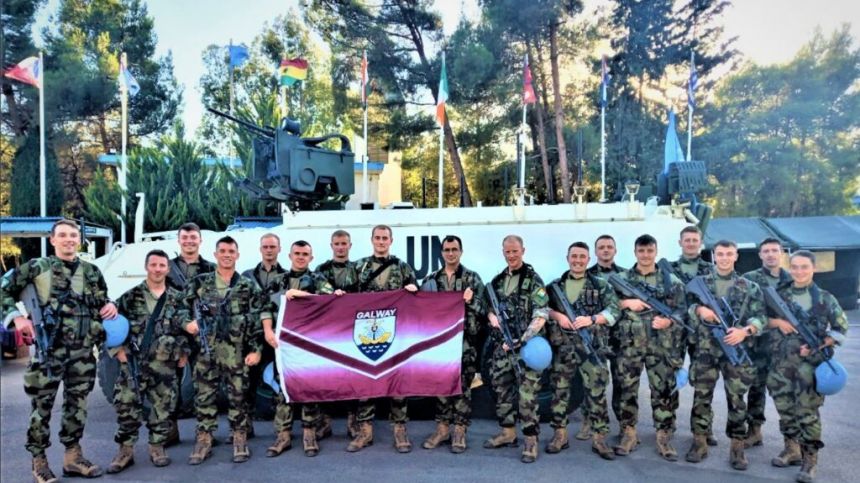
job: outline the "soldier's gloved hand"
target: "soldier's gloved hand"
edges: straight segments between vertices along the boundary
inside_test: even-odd
[[[418,287],[414,284],[408,284],[403,288],[409,292],[414,293],[418,291]]]
[[[488,320],[491,327],[495,329],[500,329],[500,323],[497,316],[493,313],[489,313],[488,316]]]
[[[260,361],[261,355],[258,353],[254,352],[247,355],[245,359],[245,362],[247,366],[253,366],[257,365]]]
[[[266,341],[271,347],[276,348],[278,347],[278,342],[276,337],[274,331],[270,330],[266,330],[264,333],[264,337]]]
[[[186,332],[187,332],[192,335],[196,335],[199,331],[199,329],[198,324],[196,320],[192,320],[185,328]]]
[[[109,302],[100,309],[99,314],[103,320],[110,320],[116,317],[118,313],[117,307],[111,302]]]
[[[714,311],[707,307],[703,306],[698,306],[696,310],[696,314],[701,320],[712,323],[717,322],[717,317]]]
[[[465,290],[463,294],[464,298],[465,303],[470,303],[472,299],[474,294],[473,290],[470,287]]]
[[[28,345],[32,345],[35,338],[35,334],[32,322],[26,317],[20,316],[13,319],[14,326],[16,331],[20,332],[24,342]]]
[[[116,359],[122,363],[126,363],[128,362],[127,355],[126,355],[124,347],[120,347],[115,355]]]

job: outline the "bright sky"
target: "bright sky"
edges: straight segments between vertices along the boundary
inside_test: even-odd
[[[203,110],[198,82],[204,71],[202,53],[207,46],[214,44],[227,45],[230,41],[249,44],[266,22],[297,7],[298,0],[246,0],[242,2],[219,0],[150,0],[146,2],[155,22],[155,29],[158,39],[158,56],[172,50],[175,76],[184,88],[184,104],[183,117],[187,133],[193,133],[199,125]],[[739,37],[735,45],[748,59],[761,64],[789,61],[799,48],[810,39],[815,28],[819,25],[826,35],[846,22],[851,24],[855,40],[860,40],[860,0],[734,0],[734,5],[724,14],[726,35]],[[469,16],[477,11],[474,0],[436,0],[443,17],[446,32],[450,33],[456,26],[464,3]],[[41,12],[34,30],[39,33],[48,20],[48,15],[56,11],[60,0],[50,0]],[[591,6],[608,4],[607,0],[586,0],[586,4]]]

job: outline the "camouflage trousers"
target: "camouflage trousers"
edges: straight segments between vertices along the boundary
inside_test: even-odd
[[[390,420],[395,423],[404,423],[408,422],[407,401],[405,398],[384,398],[381,400],[386,400],[390,401]],[[357,407],[356,420],[359,422],[371,422],[375,419],[376,404],[377,400],[358,400]]]
[[[801,445],[821,449],[824,445],[821,439],[822,427],[819,410],[825,398],[815,390],[814,365],[799,355],[800,338],[795,337],[794,343],[773,354],[772,366],[767,379],[767,387],[774,402],[780,418],[779,424],[781,433],[786,437],[799,441]]]
[[[609,383],[609,372],[605,364],[597,364],[590,359],[583,356],[581,339],[577,336],[570,336],[574,341],[558,346],[554,352],[550,375],[550,383],[553,389],[553,396],[551,406],[552,420],[550,425],[554,428],[566,428],[568,424],[568,411],[571,382],[577,369],[582,376],[585,393],[582,409],[584,419],[588,420],[594,433],[607,434],[609,430],[609,416],[607,407],[606,390]]]
[[[469,426],[471,421],[471,383],[477,371],[477,350],[464,338],[463,356],[461,362],[461,384],[462,394],[457,396],[443,397],[438,397],[436,404],[436,412],[435,421],[440,422]]]
[[[750,356],[755,367],[755,376],[754,381],[750,388],[747,398],[747,420],[748,424],[752,424],[763,425],[766,420],[765,413],[767,391],[766,384],[771,362],[771,339],[769,331],[765,331],[760,336],[756,337],[753,350],[750,351]]]
[[[67,447],[78,443],[82,437],[87,416],[87,397],[93,388],[96,374],[96,363],[92,346],[70,348],[65,345],[53,350],[46,364],[41,364],[33,357],[24,375],[24,391],[31,399],[31,411],[27,436],[26,449],[34,456],[42,456],[50,445],[50,423],[51,413],[60,383],[64,383],[61,426],[59,434],[60,442]],[[47,376],[46,365],[51,368],[51,377]]]
[[[638,392],[642,369],[646,369],[649,385],[652,414],[656,430],[674,431],[677,411],[679,404],[678,393],[673,391],[675,384],[675,368],[672,362],[675,358],[671,356],[664,350],[640,347],[622,343],[621,351],[616,360],[620,393],[619,398],[619,422],[622,428],[626,426],[636,426],[639,414]]]
[[[729,438],[736,439],[746,438],[747,432],[747,407],[744,398],[755,378],[755,367],[747,362],[737,366],[732,365],[720,347],[708,344],[699,344],[694,358],[691,363],[690,378],[694,391],[693,405],[691,411],[691,430],[696,435],[712,435],[713,417],[712,401],[717,380],[722,373],[728,409],[727,416],[726,433]]]
[[[496,414],[500,427],[515,427],[518,418],[523,434],[527,436],[539,435],[538,393],[540,389],[541,372],[534,371],[526,367],[522,367],[523,379],[518,381],[511,357],[503,350],[500,343],[494,349],[491,372],[491,379],[496,398]]]
[[[154,360],[147,363],[140,358],[140,397],[135,391],[127,364],[121,364],[121,370],[114,387],[113,403],[117,414],[118,427],[114,438],[115,442],[124,445],[134,445],[138,440],[139,432],[143,419],[143,404],[144,398],[150,402],[150,409],[146,424],[149,434],[149,443],[157,445],[165,443],[171,424],[170,419],[171,411],[175,407],[177,395],[176,361],[166,361]]]
[[[225,385],[228,404],[228,421],[232,430],[245,430],[250,423],[244,401],[245,389],[248,383],[248,368],[245,363],[240,349],[226,341],[218,341],[211,345],[211,355],[201,351],[197,356],[194,367],[195,409],[198,423],[197,431],[212,433],[218,428],[216,398],[221,384]]]
[[[322,423],[322,412],[320,403],[287,403],[284,394],[279,392],[276,396],[276,408],[273,423],[274,429],[276,434],[282,431],[291,431],[294,419],[294,410],[299,410],[302,426],[304,428],[316,428]],[[276,372],[275,381],[281,381],[277,369]]]

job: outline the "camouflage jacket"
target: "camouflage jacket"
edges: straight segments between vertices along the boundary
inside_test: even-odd
[[[539,318],[548,319],[548,298],[543,281],[530,264],[524,263],[520,268],[512,272],[507,268],[493,278],[490,284],[498,298],[499,302],[507,307],[507,311],[514,325],[511,327],[512,335],[516,340],[526,330],[532,320]],[[492,311],[492,307],[487,300],[488,311]],[[511,282],[516,281],[516,286]],[[545,331],[542,327],[541,332]]]
[[[66,262],[55,256],[33,259],[20,267],[4,275],[0,283],[0,309],[6,326],[13,318],[21,315],[15,307],[21,292],[26,286],[32,283],[38,295],[40,305],[44,308],[48,306],[59,316],[60,322],[55,329],[54,344],[62,343],[66,345],[85,346],[100,345],[106,338],[99,314],[100,309],[112,301],[108,298],[106,283],[99,269],[94,265],[79,259],[72,262]]]
[[[320,265],[316,268],[316,272],[324,277],[331,285],[335,289],[339,289],[351,293],[358,292],[358,268],[355,262],[350,261],[342,262],[338,262],[334,260],[329,260]]]
[[[588,328],[598,343],[597,350],[608,349],[608,329],[616,323],[621,314],[617,295],[605,279],[597,275],[586,273],[582,287],[578,294],[571,294],[568,287],[574,280],[570,272],[566,271],[559,277],[546,286],[549,298],[549,308],[557,312],[564,313],[564,309],[561,301],[556,299],[550,285],[555,284],[559,286],[574,310],[576,315],[585,315],[594,316],[600,314],[607,319],[607,325],[600,325],[594,324]],[[556,320],[548,320],[548,331],[552,345],[560,345],[569,338],[564,336]]]
[[[216,265],[206,260],[201,256],[198,257],[198,262],[187,264],[181,256],[177,256],[169,261],[171,272],[167,278],[167,282],[170,287],[180,291],[184,290],[189,282],[198,275],[215,272]],[[182,276],[178,277],[173,276],[173,267],[175,267]],[[184,279],[184,285],[181,279]]]
[[[807,325],[821,342],[826,337],[832,337],[837,345],[841,345],[846,338],[848,329],[848,319],[835,297],[828,292],[821,289],[814,283],[807,287],[797,288],[792,285],[788,285],[779,290],[779,294],[786,302],[800,324],[807,320]],[[771,331],[771,335],[777,347],[784,353],[797,350],[805,343],[799,334],[793,333],[787,336],[778,330]],[[815,365],[823,362],[825,358],[820,350],[809,356],[809,362]]]
[[[768,270],[763,267],[743,274],[743,277],[757,283],[762,290],[769,286],[778,287],[791,283],[792,279],[789,273],[782,268],[780,268],[778,277],[773,277]]]
[[[248,352],[260,353],[262,346],[262,320],[272,317],[265,295],[256,282],[235,272],[228,285],[222,281],[216,271],[196,276],[190,281],[183,295],[185,306],[193,312],[196,303],[201,303],[203,311],[201,317],[208,320],[210,331],[209,335],[210,347],[215,340],[225,341],[236,347],[242,347]],[[188,325],[187,321],[182,329]]]
[[[617,265],[613,262],[612,266],[610,268],[606,268],[596,263],[592,266],[588,268],[587,273],[591,275],[602,277],[606,277],[614,273],[620,273],[627,270]]]
[[[454,274],[453,279],[450,283],[444,267],[426,276],[421,283],[421,290],[436,291],[464,291],[468,288],[472,288],[473,294],[472,299],[464,305],[466,318],[464,328],[465,335],[472,337],[477,336],[480,330],[479,320],[486,316],[485,287],[479,275],[460,264]]]
[[[262,290],[266,291],[269,284],[275,281],[275,279],[287,272],[277,261],[270,271],[265,270],[263,263],[259,262],[255,268],[244,271],[242,275],[255,281]]]
[[[191,350],[187,335],[182,329],[183,324],[189,320],[187,309],[182,301],[182,292],[168,287],[164,293],[165,301],[158,317],[154,322],[152,333],[148,348],[143,347],[146,328],[153,311],[157,303],[157,299],[150,291],[145,280],[120,296],[117,303],[118,311],[129,320],[132,340],[147,360],[176,361],[180,356],[189,354]],[[126,351],[131,344],[125,344]]]
[[[387,259],[382,259],[374,256],[366,257],[357,261],[356,266],[358,277],[358,290],[361,292],[377,292],[400,289],[410,284],[417,284],[416,274],[410,265],[394,256],[390,255]],[[371,277],[378,268],[389,260],[393,260],[392,264],[379,274],[371,279]]]
[[[690,261],[682,256],[677,260],[670,263],[674,275],[678,277],[685,285],[695,276],[708,275],[714,272],[714,267],[711,263],[704,261],[700,256]],[[693,268],[695,265],[695,272],[693,275]]]
[[[727,276],[721,276],[715,272],[701,277],[708,289],[718,300],[724,297],[738,320],[731,319],[730,313],[723,308],[726,324],[730,327],[743,328],[750,325],[756,328],[755,336],[759,336],[767,325],[763,292],[758,284],[734,272]],[[701,303],[697,300],[689,306],[688,314],[696,329],[699,344],[716,344],[709,328],[711,324],[705,323],[697,316],[696,311]],[[744,343],[748,346],[754,345],[754,337],[747,337]],[[722,282],[718,291],[718,281]]]

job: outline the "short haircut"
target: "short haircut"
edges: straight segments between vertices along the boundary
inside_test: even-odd
[[[613,245],[617,245],[616,241],[613,236],[606,234],[604,234],[600,236],[595,240],[595,246],[597,245],[600,240],[602,240],[607,239],[612,241]]]
[[[590,251],[589,245],[587,243],[580,241],[576,241],[569,245],[567,252],[569,254],[572,248],[580,248],[586,250],[586,253]]]
[[[291,244],[291,252],[293,247],[311,247],[310,243],[304,240],[297,240]]]
[[[731,240],[725,239],[721,239],[715,243],[714,247],[733,248],[737,250],[738,247],[737,243]]]
[[[332,233],[331,238],[332,239],[340,237],[346,237],[351,239],[351,235],[346,230],[338,229]]]
[[[55,235],[57,227],[63,225],[68,226],[80,232],[80,228],[76,222],[69,219],[63,218],[58,220],[52,225],[51,230],[51,236]]]
[[[216,250],[219,245],[223,243],[226,244],[230,244],[234,245],[238,250],[238,244],[236,240],[230,236],[225,236],[216,241]]]
[[[442,243],[450,243],[455,242],[457,243],[460,250],[462,251],[463,248],[462,241],[459,236],[453,235],[448,235],[443,238]]]
[[[274,233],[269,232],[261,236],[260,239],[261,241],[267,238],[273,238],[277,240],[279,245],[280,245],[281,240],[280,240],[279,236]]]
[[[799,250],[791,253],[790,259],[794,259],[796,257],[802,257],[806,258],[810,260],[813,266],[817,265],[816,264],[816,260],[815,256],[811,251],[807,250]]]
[[[657,240],[652,236],[648,234],[643,234],[636,238],[634,243],[634,247],[657,245]]]
[[[504,237],[502,243],[503,245],[508,242],[511,241],[515,241],[522,247],[524,246],[524,242],[522,237],[521,237],[517,235],[511,234]]]
[[[702,231],[696,226],[691,225],[683,228],[680,233],[680,237],[683,238],[684,234],[687,233],[694,233],[702,237]]]
[[[377,230],[387,230],[389,235],[389,237],[393,237],[393,232],[390,226],[384,224],[380,224],[373,227],[372,232],[372,236],[374,235]]]
[[[201,233],[200,226],[193,222],[186,222],[180,226],[177,232],[177,235],[183,231],[190,232],[196,232]]]
[[[147,266],[149,262],[149,259],[153,256],[162,257],[168,260],[168,262],[170,258],[168,254],[162,250],[158,249],[154,249],[150,251],[146,254],[145,261],[145,266]]]
[[[758,246],[759,251],[765,245],[772,244],[776,244],[780,246],[781,249],[781,242],[777,238],[771,237],[767,237],[760,242]]]

